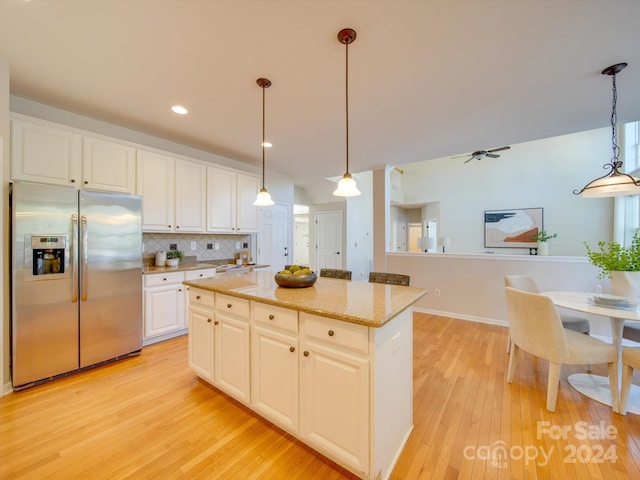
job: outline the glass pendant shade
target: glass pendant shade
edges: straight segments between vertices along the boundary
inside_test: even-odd
[[[358,189],[355,181],[347,171],[340,180],[336,189],[332,194],[336,196],[347,197],[351,197],[360,195],[361,193]]]
[[[263,187],[259,192],[256,199],[253,203],[254,206],[272,206],[275,204],[267,190]]]
[[[626,174],[620,173],[615,170],[608,175],[595,180],[586,185],[583,189],[582,196],[586,198],[612,197],[619,196],[640,194],[640,179]]]

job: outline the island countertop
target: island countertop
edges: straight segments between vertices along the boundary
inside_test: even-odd
[[[381,327],[425,295],[427,291],[420,288],[392,285],[319,277],[313,286],[304,288],[281,288],[275,283],[273,271],[254,271],[247,273],[184,281],[184,285],[278,306],[297,310],[331,318],[376,328]]]

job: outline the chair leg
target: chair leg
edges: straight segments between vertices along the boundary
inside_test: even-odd
[[[628,401],[632,380],[633,372],[633,368],[628,365],[623,365],[622,370],[622,382],[620,396],[619,409],[619,413],[623,415],[627,414]]]
[[[619,413],[619,389],[618,366],[617,362],[612,362],[608,364],[609,375],[609,379],[612,401],[612,408],[615,413]]]
[[[556,407],[558,389],[561,370],[561,364],[549,362],[549,369],[547,391],[547,410],[551,412],[555,412],[555,405]]]
[[[511,352],[510,354],[507,375],[507,382],[512,384],[514,375],[517,362],[517,359],[519,351],[519,347],[515,344],[511,342]]]
[[[507,340],[506,353],[509,354],[510,354],[511,350],[511,338],[509,332],[507,336]]]

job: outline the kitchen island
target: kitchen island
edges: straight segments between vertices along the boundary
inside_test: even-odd
[[[360,477],[367,479],[388,478],[413,427],[413,328],[412,305],[427,293],[424,289],[320,277],[311,288],[280,288],[274,281],[273,272],[255,271],[249,273],[185,281],[189,289],[189,364],[198,376]]]

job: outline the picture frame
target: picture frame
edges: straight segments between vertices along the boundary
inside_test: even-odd
[[[534,208],[527,208],[492,210],[484,210],[484,246],[487,248],[533,248],[537,247],[537,242],[531,237],[543,230],[543,208],[538,207]]]

